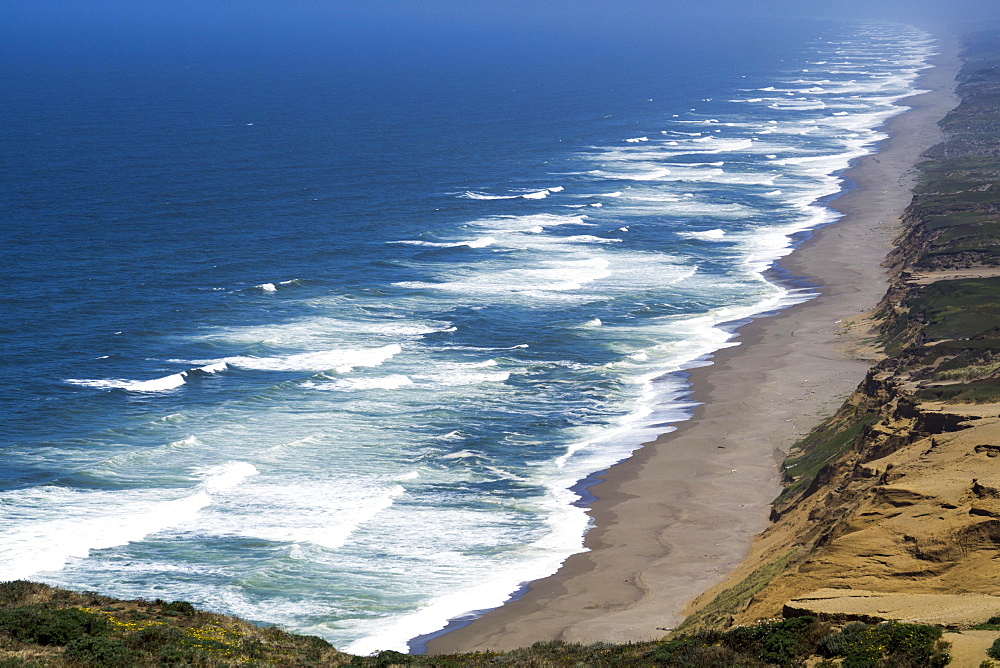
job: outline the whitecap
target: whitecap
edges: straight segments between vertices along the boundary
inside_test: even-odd
[[[483,248],[497,243],[497,238],[490,236],[486,236],[470,240],[453,242],[432,242],[420,240],[402,240],[386,242],[391,245],[409,245],[436,248],[458,248],[462,247],[473,248]]]
[[[441,456],[440,459],[445,460],[453,460],[460,459],[477,458],[482,456],[480,454],[467,450],[462,450],[457,452],[444,455]]]
[[[459,197],[475,200],[495,200],[516,199],[521,195],[499,195],[470,191],[466,191]]]
[[[721,229],[711,229],[711,230],[691,232],[679,232],[678,235],[684,237],[709,241],[715,241],[723,239],[725,236],[725,231]]]
[[[527,199],[543,199],[547,197],[550,193],[549,189],[544,189],[539,191],[529,192],[521,195],[522,198]]]
[[[282,357],[260,357],[242,356],[225,358],[225,362],[232,366],[253,370],[280,371],[299,371],[314,372],[334,370],[340,373],[346,373],[360,366],[369,367],[378,366],[401,352],[402,348],[397,344],[390,344],[379,348],[359,349],[338,349],[295,354]]]
[[[476,385],[487,383],[505,383],[510,377],[511,373],[507,371],[486,372],[472,371],[463,371],[459,369],[449,369],[448,373],[434,376],[419,376],[421,380],[433,383],[440,386],[449,387],[454,387]]]
[[[407,375],[395,374],[390,376],[371,378],[349,378],[339,379],[332,382],[315,384],[313,388],[321,390],[349,392],[377,389],[393,390],[415,385]]]
[[[212,374],[224,371],[228,368],[228,364],[224,361],[220,361],[202,366],[197,368],[197,370],[206,373]]]
[[[598,237],[591,235],[573,235],[575,236],[561,237],[558,240],[565,242],[588,243],[596,243],[603,244],[620,243],[623,239]]]
[[[177,388],[185,384],[188,372],[181,372],[158,378],[144,381],[123,379],[65,379],[65,382],[78,386],[102,389],[121,389],[132,392],[161,392]]]

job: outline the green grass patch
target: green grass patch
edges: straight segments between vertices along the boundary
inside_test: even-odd
[[[884,324],[879,339],[888,355],[893,358],[899,355],[917,339],[923,345],[937,341],[957,339],[965,341],[990,336],[1000,329],[1000,278],[963,279],[940,281],[927,285],[906,298],[902,304],[904,312],[895,316]]]
[[[984,278],[941,281],[928,285],[921,296],[910,305],[911,312],[920,312],[926,325],[924,331],[927,340],[944,339],[968,339],[1000,327],[1000,278]]]
[[[805,490],[812,482],[823,467],[839,459],[856,443],[865,428],[875,424],[879,419],[877,415],[860,415],[851,407],[847,407],[817,427],[806,437],[794,445],[792,451],[796,453],[785,459],[783,469],[787,484],[775,502],[776,507]]]
[[[746,578],[736,585],[723,591],[714,599],[697,612],[685,619],[679,627],[675,630],[674,634],[722,628],[733,614],[743,607],[750,598],[759,592],[792,563],[799,551],[793,549],[756,569]]]
[[[937,380],[966,380],[981,379],[994,373],[1000,370],[1000,362],[992,362],[987,364],[977,364],[961,366],[950,366],[946,368],[940,368],[936,375]]]
[[[955,403],[967,403],[971,404],[1000,402],[1000,380],[993,379],[986,380],[929,387],[920,390],[916,394],[917,398],[926,401],[939,401]]]

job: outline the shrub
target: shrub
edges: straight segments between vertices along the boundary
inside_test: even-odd
[[[1000,638],[997,638],[991,646],[987,651],[987,655],[994,659],[1000,660]]]
[[[109,668],[130,668],[140,663],[139,657],[120,640],[115,638],[89,636],[75,639],[68,644],[64,653],[65,658],[72,661]]]
[[[160,605],[162,610],[167,613],[178,613],[186,615],[193,615],[196,611],[195,607],[190,603],[186,601],[176,600],[172,602],[168,603],[158,598],[154,603]]]
[[[851,622],[844,627],[840,632],[832,634],[820,640],[817,646],[817,653],[824,657],[830,658],[846,656],[852,646],[856,645],[860,642],[859,635],[867,629],[868,625],[861,622]]]
[[[376,666],[388,666],[403,665],[413,663],[420,660],[414,656],[390,650],[384,650],[371,657],[354,657],[351,663],[353,665]]]
[[[672,666],[717,666],[721,667],[740,666],[790,666],[799,665],[802,659],[814,653],[816,643],[829,628],[826,624],[819,624],[814,617],[806,616],[784,620],[734,628],[725,632],[709,631],[679,637],[663,642],[645,654],[645,658],[656,663]]]
[[[941,668],[950,660],[939,641],[942,634],[941,628],[923,625],[887,622],[871,626],[856,622],[846,625],[843,630],[820,641],[817,647],[818,653],[828,658],[843,657],[842,668],[867,668],[883,666],[897,668],[912,667]]]
[[[160,649],[155,656],[155,665],[160,666],[174,666],[183,667],[216,665],[210,659],[193,647],[172,646]]]
[[[48,597],[51,592],[51,588],[43,584],[22,580],[15,580],[0,584],[0,605],[10,605],[24,602],[36,597]]]
[[[978,630],[1000,630],[1000,615],[989,618],[989,619],[984,622],[976,625],[971,628]]]
[[[734,666],[745,668],[762,665],[758,661],[749,660],[746,655],[729,646],[713,642],[708,636],[713,634],[705,634],[688,636],[665,642],[646,654],[645,658],[656,664],[681,668],[730,668]]]
[[[816,623],[816,619],[810,615],[782,620],[777,622],[740,627],[730,630],[723,635],[724,644],[765,663],[786,666],[793,665],[798,657],[811,654],[813,647],[808,638],[809,632]]]
[[[65,645],[73,640],[88,635],[100,635],[108,632],[108,622],[98,615],[74,608],[54,610],[25,606],[0,611],[0,632],[4,632],[21,642],[45,645]]]
[[[183,645],[189,641],[186,634],[176,627],[157,624],[136,631],[127,637],[126,641],[129,647],[138,650],[154,653],[165,647],[179,644]]]
[[[0,659],[0,668],[40,668],[41,664],[30,662],[27,661],[18,657],[8,657],[10,658]]]

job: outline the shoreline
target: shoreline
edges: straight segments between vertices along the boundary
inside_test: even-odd
[[[889,119],[881,128],[890,136],[842,173],[843,188],[827,206],[843,214],[839,221],[816,229],[776,266],[781,273],[816,284],[819,297],[755,319],[737,329],[738,346],[717,350],[710,365],[688,370],[691,400],[699,403],[689,418],[607,470],[590,476],[602,479],[587,489],[596,498],[589,505],[594,524],[584,538],[588,551],[570,556],[555,575],[529,583],[523,595],[462,626],[411,640],[433,654],[490,649],[507,650],[546,640],[623,642],[658,639],[683,619],[685,606],[739,564],[756,536],[767,527],[770,504],[780,491],[779,467],[788,448],[836,408],[864,377],[873,361],[857,356],[865,337],[861,327],[845,328],[841,322],[871,310],[884,295],[889,281],[881,264],[890,249],[900,216],[912,197],[913,168],[921,153],[939,140],[938,121],[958,103],[953,91],[958,65],[956,36],[936,33],[938,51],[915,85],[927,91],[897,103],[911,108]]]

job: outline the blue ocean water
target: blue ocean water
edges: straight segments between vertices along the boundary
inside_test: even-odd
[[[880,123],[897,112],[934,48],[929,34],[904,25],[772,19],[738,27],[713,23],[634,32],[410,22],[371,23],[349,14],[311,23],[291,15],[273,25],[229,26],[223,14],[178,37],[167,28],[130,40],[73,31],[11,21],[0,64],[3,314],[0,504],[0,579],[28,578],[120,596],[172,598],[325,637],[349,652],[396,648],[461,614],[499,605],[524,582],[548,575],[581,546],[588,520],[571,486],[620,459],[688,414],[682,372],[733,341],[726,324],[805,299],[812,293],[767,282],[763,272],[790,248],[790,236],[836,219],[817,202],[841,189],[840,169],[877,146]]]

